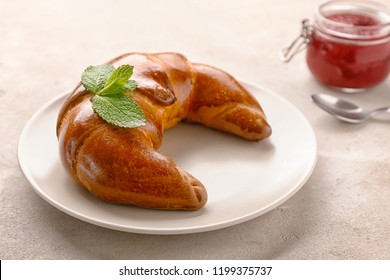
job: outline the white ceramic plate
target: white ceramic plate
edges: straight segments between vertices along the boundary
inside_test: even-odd
[[[99,200],[82,188],[74,183],[64,170],[59,160],[57,140],[55,130],[58,111],[66,96],[59,96],[36,112],[26,125],[20,137],[18,148],[18,158],[21,169],[35,191],[47,202],[66,213],[89,223],[113,229],[130,232],[153,234],[177,234],[209,231],[234,225],[259,216],[283,203],[300,189],[311,175],[315,165],[317,152],[315,135],[311,126],[302,114],[293,106],[278,95],[268,90],[245,83],[246,87],[261,103],[273,130],[272,136],[268,139],[258,143],[251,142],[198,125],[182,123],[165,132],[163,145],[160,151],[172,158],[176,163],[203,182],[208,191],[209,200],[204,208],[197,211],[166,211],[145,209],[129,206],[110,204]]]

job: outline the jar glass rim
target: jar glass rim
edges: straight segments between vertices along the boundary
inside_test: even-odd
[[[390,37],[390,13],[387,6],[384,4],[377,2],[365,0],[355,0],[351,1],[345,0],[332,0],[321,3],[315,10],[315,22],[316,28],[331,35],[348,39],[355,39],[359,40]],[[336,14],[341,12],[358,13],[378,20],[378,24],[366,26],[354,25],[333,20],[326,17],[332,14]],[[348,30],[353,30],[356,32],[348,32]]]

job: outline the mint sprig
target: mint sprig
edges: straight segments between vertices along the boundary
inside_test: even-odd
[[[120,66],[116,69],[113,65],[103,64],[104,65],[92,66],[86,68],[81,77],[81,82],[86,90],[90,91],[94,95],[91,99],[93,110],[96,113],[107,122],[120,127],[129,128],[134,128],[145,125],[146,121],[144,113],[138,104],[132,99],[124,94],[126,93],[135,90],[137,85],[135,81],[130,79],[133,73],[133,66],[125,64]]]

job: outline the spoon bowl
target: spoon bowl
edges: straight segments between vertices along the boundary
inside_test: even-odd
[[[312,97],[313,101],[320,107],[337,118],[343,121],[351,123],[359,123],[363,122],[376,115],[383,113],[390,113],[390,106],[377,108],[372,110],[365,110],[358,106],[350,102],[330,95],[324,94],[313,94]]]

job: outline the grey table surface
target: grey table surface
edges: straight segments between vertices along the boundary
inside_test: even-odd
[[[318,84],[307,70],[304,52],[287,64],[280,62],[279,51],[299,33],[301,18],[312,18],[313,9],[320,2],[311,0],[290,1],[286,0],[203,1],[187,0],[146,1],[105,0],[90,1],[2,0],[0,4],[0,152],[0,259],[390,259],[390,118],[354,125],[340,122],[321,110],[311,101],[310,94],[319,92],[338,94]],[[260,217],[231,227],[202,233],[175,235],[148,235],[122,232],[93,225],[70,216],[50,205],[35,193],[19,168],[17,156],[17,144],[24,126],[31,116],[48,101],[72,89],[79,78],[80,70],[91,64],[98,64],[120,54],[134,51],[150,52],[171,51],[183,53],[191,60],[202,62],[222,68],[234,76],[270,89],[290,102],[303,113],[314,129],[318,146],[318,161],[312,176],[300,190],[286,202]],[[390,103],[390,80],[366,93],[347,95],[367,108]]]

